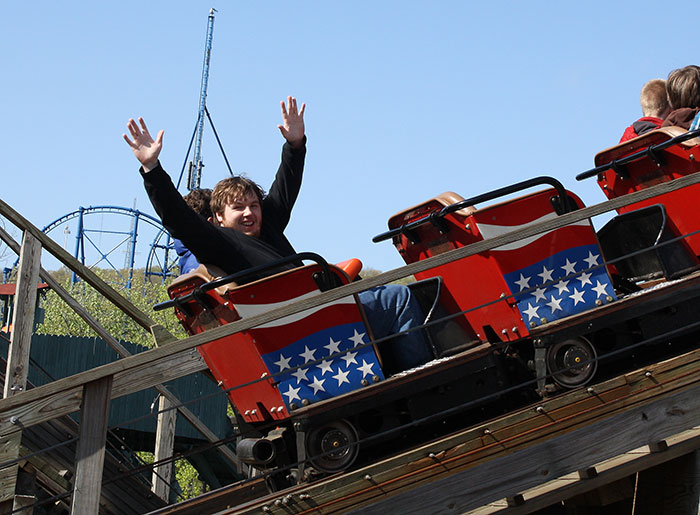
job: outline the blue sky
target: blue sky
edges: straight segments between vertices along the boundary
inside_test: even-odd
[[[232,166],[268,188],[278,165],[281,146],[279,102],[290,93],[307,104],[308,152],[304,184],[287,235],[298,251],[316,251],[334,262],[358,256],[367,266],[387,270],[404,264],[390,242],[372,244],[371,237],[384,231],[389,216],[448,189],[467,197],[538,175],[554,175],[590,205],[604,200],[593,179],[579,184],[573,176],[592,166],[595,153],[616,143],[625,127],[640,116],[638,93],[644,82],[687,64],[697,64],[697,50],[680,31],[664,32],[667,22],[651,16],[660,6],[646,2],[539,2],[391,1],[217,2],[188,1],[52,2],[39,0],[31,3],[4,2],[0,12],[0,68],[2,72],[2,198],[40,228],[81,206],[112,205],[138,209],[153,214],[137,171],[137,163],[121,138],[128,117],[144,116],[153,132],[166,129],[162,164],[177,179],[196,120],[208,10],[217,7],[207,104]],[[210,129],[204,131],[202,187],[211,187],[228,173]]]

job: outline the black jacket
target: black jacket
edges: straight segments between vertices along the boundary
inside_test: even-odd
[[[200,263],[216,265],[229,275],[253,267],[269,263],[274,260],[294,254],[295,250],[287,239],[284,233],[301,186],[306,149],[305,145],[297,150],[287,143],[283,146],[281,163],[269,192],[263,200],[261,233],[258,239],[235,230],[216,226],[206,221],[187,205],[160,164],[148,173],[141,171],[147,193],[164,226],[174,238],[179,239],[196,257]],[[259,276],[270,275],[272,271]],[[290,268],[295,265],[289,265],[283,268]]]

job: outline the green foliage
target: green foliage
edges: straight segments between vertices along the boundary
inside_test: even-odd
[[[64,288],[115,338],[128,341],[149,347],[154,345],[151,335],[89,285],[81,281],[74,285],[70,285],[70,274],[61,269],[56,275]],[[153,305],[168,299],[166,285],[145,280],[142,272],[134,271],[131,289],[127,290],[115,271],[97,270],[98,275],[137,307],[177,337],[186,337],[172,310],[152,311]],[[44,320],[37,329],[37,333],[42,334],[80,336],[94,337],[94,332],[74,311],[61,300],[55,292],[49,290],[43,303],[45,311]]]
[[[180,493],[182,499],[190,499],[198,496],[210,490],[210,486],[201,480],[197,471],[193,465],[186,459],[181,458],[174,461],[175,467],[175,477]],[[144,464],[152,464],[154,461],[154,453],[144,451],[140,451],[136,453]]]
[[[197,471],[191,463],[185,459],[179,459],[175,461],[175,476],[181,491],[181,496],[185,499],[196,497],[210,490],[210,487],[200,479]]]

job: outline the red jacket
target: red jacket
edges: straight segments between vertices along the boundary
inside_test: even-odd
[[[637,137],[645,133],[660,127],[664,121],[662,119],[654,117],[642,117],[625,130],[620,140],[620,143]]]

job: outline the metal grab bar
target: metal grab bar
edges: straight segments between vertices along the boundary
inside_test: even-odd
[[[316,262],[322,269],[324,285],[323,291],[329,290],[332,285],[329,266],[326,260],[318,254],[310,252],[304,252],[285,257],[266,264],[254,267],[219,278],[204,284],[196,288],[187,295],[159,303],[153,306],[153,311],[159,311],[184,304],[192,300],[201,300],[206,292],[229,283],[238,281],[243,278],[258,274],[261,272],[278,268],[287,264],[296,262],[300,263],[304,260],[308,260]]]
[[[603,165],[598,166],[576,176],[576,180],[579,181],[595,176],[610,169],[618,170],[623,166],[647,156],[653,157],[654,153],[665,149],[690,139],[700,136],[700,128],[675,137],[656,145],[647,147],[625,157],[611,161]]]
[[[403,224],[399,227],[380,234],[371,239],[375,243],[389,239],[396,235],[404,233],[427,223],[439,224],[438,220],[451,213],[472,205],[485,202],[493,199],[511,194],[535,186],[546,184],[551,186],[556,189],[560,199],[567,199],[566,191],[563,185],[556,178],[545,176],[541,176],[524,181],[454,203],[407,224]],[[562,214],[571,211],[568,201],[562,201],[563,210]]]

